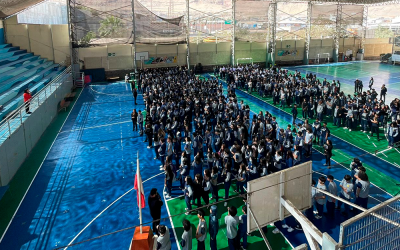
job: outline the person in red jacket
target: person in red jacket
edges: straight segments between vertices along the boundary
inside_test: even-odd
[[[30,101],[32,97],[31,92],[30,93],[29,89],[27,89],[24,91],[23,98],[24,96],[25,109],[27,114],[31,114],[31,112],[29,110],[30,105]]]

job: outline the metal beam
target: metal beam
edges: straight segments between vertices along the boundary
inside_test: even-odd
[[[268,249],[271,250],[273,250],[261,227],[260,227],[258,222],[251,209],[250,206],[247,206],[249,213],[250,211],[251,216],[253,219],[258,228],[261,235],[264,240],[265,244],[266,244]]]
[[[135,3],[134,5],[135,0],[133,0],[131,1],[132,15],[132,23],[133,27],[132,28],[133,46],[133,67],[135,74],[135,80],[136,78],[137,69],[136,60],[136,34],[135,17]]]
[[[337,5],[336,23],[336,27],[334,37],[334,41],[333,58],[334,62],[338,62],[339,60],[339,43],[342,32],[342,24],[341,26],[342,18],[342,5],[340,4]]]
[[[361,49],[363,49],[364,51],[365,47],[366,35],[368,23],[367,24],[368,12],[368,6],[364,4],[363,9],[362,27],[361,42]]]
[[[339,197],[330,193],[327,191],[313,187],[315,190],[340,201],[349,205],[354,208],[355,208],[364,212],[352,218],[351,220],[356,220],[356,218],[363,217],[365,216],[365,214],[373,216],[377,218],[385,221],[397,227],[400,227],[400,224],[392,220],[386,218],[380,215],[373,212],[371,211],[375,211],[379,208],[389,205],[394,201],[400,200],[400,196],[397,196],[379,204],[379,205],[374,207],[370,209],[366,209],[346,200]],[[343,223],[343,224],[347,223],[347,221]]]
[[[307,65],[309,64],[309,60],[310,42],[311,25],[312,9],[312,1],[308,2],[307,13],[306,33],[305,42],[305,48],[304,55],[303,64]]]
[[[322,246],[323,239],[323,235],[321,231],[311,222],[309,220],[303,213],[299,210],[288,200],[284,197],[281,197],[280,202],[281,200],[281,203],[291,214],[301,225],[305,233],[308,232],[312,238],[316,240],[320,246],[321,244]],[[310,246],[313,243],[309,241]]]
[[[232,34],[231,51],[231,63],[234,67],[235,63],[235,29],[236,25],[235,21],[236,5],[236,0],[232,0]]]
[[[267,48],[267,58],[266,63],[267,61],[267,66],[269,65],[274,66],[275,64],[275,57],[276,37],[276,20],[277,8],[277,4],[276,0],[275,0],[269,4],[268,15],[268,27]]]
[[[190,75],[190,51],[189,47],[190,43],[190,22],[189,18],[190,16],[189,0],[186,0],[186,35],[187,50],[186,55],[187,67],[188,75]]]

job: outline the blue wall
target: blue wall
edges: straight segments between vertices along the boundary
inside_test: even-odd
[[[5,43],[4,34],[4,28],[0,28],[0,44],[4,44]]]

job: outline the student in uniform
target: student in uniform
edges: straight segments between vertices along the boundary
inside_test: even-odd
[[[226,163],[221,175],[221,176],[224,180],[224,184],[225,194],[224,199],[228,199],[229,197],[229,188],[230,190],[232,176],[231,171],[231,165],[230,163]],[[227,202],[224,202],[224,206],[226,207],[227,206]]]
[[[142,136],[143,134],[143,122],[144,120],[143,115],[140,109],[138,112],[137,120],[137,124],[139,127],[139,135]]]
[[[197,216],[199,219],[199,221],[196,232],[197,245],[197,249],[200,250],[205,250],[205,241],[207,233],[207,224],[204,218],[205,212],[201,209],[200,208],[197,212]]]
[[[236,184],[237,184],[236,191],[237,193],[244,194],[245,193],[244,188],[244,186],[247,180],[246,174],[246,168],[245,164],[242,163],[238,172],[237,180]]]
[[[317,213],[315,216],[316,219],[321,219],[322,217],[323,212],[325,203],[326,203],[326,198],[325,194],[321,193],[322,192],[317,191],[315,195],[316,204],[315,202],[315,204],[317,209]],[[318,182],[318,183],[316,188],[327,191],[327,189],[325,184],[326,180],[324,176],[320,176]]]
[[[242,249],[246,250],[247,248],[247,206],[243,204],[242,209],[243,215],[239,216],[239,229],[238,231],[239,243],[242,239],[241,247],[242,245]]]
[[[334,215],[335,205],[336,199],[328,195],[327,200],[326,206],[327,210],[327,215],[331,217],[335,216]],[[329,181],[328,188],[328,192],[332,194],[333,195],[337,196],[337,186],[332,175],[328,175],[327,177],[328,183]]]
[[[326,140],[325,144],[324,145],[324,153],[326,160],[326,164],[325,162],[324,166],[328,166],[328,170],[331,166],[331,160],[333,147],[332,145],[332,141],[330,140]]]
[[[215,200],[217,203],[219,199],[218,194],[218,169],[215,165],[214,167],[212,167],[211,177],[210,184],[211,182],[211,186],[212,198],[210,199],[215,199]]]
[[[346,200],[350,202],[351,198],[354,193],[354,185],[352,182],[352,177],[349,175],[345,175],[339,186],[340,186],[341,190],[339,196],[341,198]],[[349,211],[349,205],[345,203],[344,204],[344,209],[345,209],[341,214],[345,216],[348,215]],[[342,203],[339,199],[337,205],[336,209],[340,210],[343,202]]]
[[[226,230],[226,235],[228,239],[228,242],[229,250],[236,250],[238,247],[236,238],[237,236],[238,229],[239,219],[237,215],[237,210],[235,206],[230,206],[232,207],[228,207],[228,214],[225,218]]]
[[[356,181],[355,185],[356,191],[356,200],[355,204],[356,204],[366,209],[367,209],[369,192],[370,188],[370,183],[368,177],[368,175],[363,171],[357,171],[359,172],[355,175]]]
[[[186,219],[185,218],[182,222],[183,227],[184,231],[182,235],[182,239],[180,244],[182,248],[182,250],[192,250],[192,230],[191,223]]]
[[[187,212],[184,214],[189,215],[189,211],[192,210],[191,201],[193,198],[193,183],[192,179],[188,174],[185,179],[185,188],[184,192],[185,198],[185,202],[187,207],[185,209]]]
[[[217,243],[216,238],[218,233],[219,227],[217,211],[217,207],[216,205],[212,205],[210,209],[209,225],[210,243],[210,249],[213,250],[217,250]]]
[[[158,225],[157,228],[159,233],[159,237],[157,239],[157,250],[169,250],[171,249],[170,234],[168,228],[164,225]]]

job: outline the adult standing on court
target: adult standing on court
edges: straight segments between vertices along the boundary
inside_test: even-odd
[[[29,111],[30,105],[30,101],[32,97],[31,93],[29,89],[27,89],[24,91],[23,98],[24,96],[25,109],[27,114],[31,114],[30,109]]]
[[[380,95],[380,99],[381,101],[383,97],[383,101],[385,102],[385,97],[387,93],[387,87],[386,89],[385,84],[383,84],[381,88]]]
[[[133,112],[131,113],[131,117],[133,125],[133,131],[137,131],[138,127],[137,129],[138,121],[137,123],[138,118],[138,114],[136,110],[137,109],[133,109]]]
[[[369,82],[369,89],[372,90],[372,87],[374,83],[374,80],[372,76]]]
[[[149,196],[148,197],[148,202],[150,210],[150,213],[153,219],[153,225],[152,223],[153,232],[157,233],[158,234],[157,226],[160,224],[161,212],[161,208],[163,205],[163,203],[159,194],[158,193],[156,188],[153,188],[151,191]]]
[[[376,132],[377,136],[378,141],[380,140],[379,137],[379,124],[378,115],[375,115],[373,119],[371,121],[371,138]]]

